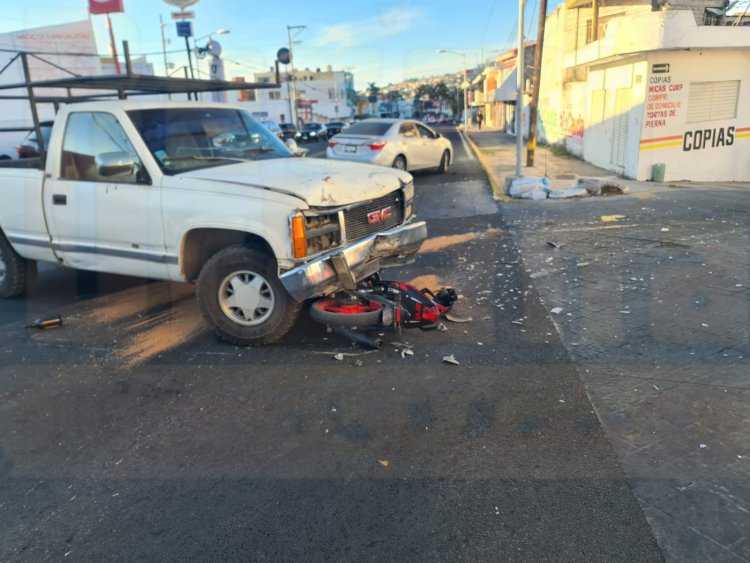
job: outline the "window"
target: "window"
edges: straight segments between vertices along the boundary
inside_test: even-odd
[[[402,136],[407,137],[416,137],[417,133],[412,123],[403,123],[400,127],[399,132]]]
[[[272,91],[270,92],[269,93],[269,100],[280,100],[281,98],[281,93],[277,91]]]
[[[329,88],[328,91],[328,96],[330,100],[336,99],[336,89],[334,88]]]
[[[95,181],[114,183],[146,183],[142,163],[123,129],[113,115],[100,112],[82,112],[69,114],[63,143],[61,179]],[[136,164],[136,168],[132,173],[113,176],[101,176],[95,158],[109,154],[114,157],[115,153],[126,153]]]
[[[733,119],[736,117],[740,81],[723,81],[690,83],[688,98],[687,123]]]
[[[432,139],[436,138],[436,135],[431,132],[430,130],[423,126],[419,124],[416,124],[416,127],[419,134],[422,138]]]
[[[382,122],[371,122],[365,121],[363,122],[359,122],[352,124],[345,133],[353,135],[380,136],[385,135],[391,127],[392,123]]]

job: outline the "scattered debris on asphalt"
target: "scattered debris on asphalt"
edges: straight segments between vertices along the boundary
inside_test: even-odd
[[[390,465],[390,461],[386,460],[378,460],[378,462],[381,466],[385,467],[389,467]]]
[[[458,317],[450,313],[445,315],[445,318],[449,321],[455,323],[463,323],[470,322],[473,320],[471,316],[465,317]]]
[[[559,315],[563,311],[562,307],[555,307],[551,309],[550,312],[556,315]]]
[[[438,324],[438,325],[436,328],[437,331],[441,332],[445,332],[448,330],[446,325],[442,322]]]
[[[561,242],[560,243],[556,243],[551,241],[547,241],[546,244],[555,249],[559,249],[565,244]]]
[[[353,364],[354,367],[361,367],[365,364],[364,363],[363,361],[358,359],[359,360],[355,360],[355,361]]]
[[[334,355],[333,358],[338,361],[342,361],[344,358],[344,354],[342,353],[338,353]]]
[[[391,343],[394,347],[399,348],[413,349],[413,345],[408,344],[396,341],[395,341]]]
[[[61,315],[56,316],[36,319],[32,324],[26,325],[26,328],[31,328],[45,330],[57,328],[63,325],[63,321]]]
[[[400,350],[400,355],[402,359],[406,358],[408,356],[414,356],[414,352],[410,349],[406,348]]]
[[[707,446],[705,443],[702,443],[699,445],[700,449],[704,449],[708,447]]]
[[[452,353],[451,355],[442,357],[442,362],[447,363],[455,365],[460,365],[460,363],[455,357]]]
[[[616,215],[602,215],[601,217],[601,221],[604,222],[617,222],[626,217],[624,215],[620,215],[614,214]]]
[[[662,227],[661,230],[661,232],[669,232],[670,229],[665,227]]]

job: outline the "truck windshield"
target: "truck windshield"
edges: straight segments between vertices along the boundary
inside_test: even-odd
[[[244,111],[228,108],[161,108],[128,111],[129,116],[162,169],[167,174],[175,174],[201,168],[224,165],[244,161],[291,157],[292,153],[278,138]]]

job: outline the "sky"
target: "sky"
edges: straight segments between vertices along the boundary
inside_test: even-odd
[[[442,49],[465,53],[469,67],[515,46],[517,41],[518,3],[511,0],[475,0],[468,2],[453,0],[375,0],[368,2],[337,0],[262,2],[251,0],[201,0],[187,9],[194,12],[193,29],[197,38],[227,28],[229,33],[214,37],[222,44],[226,77],[243,76],[250,82],[253,72],[268,70],[273,64],[277,50],[287,45],[287,26],[306,26],[295,33],[294,58],[296,68],[325,68],[330,65],[337,70],[350,70],[354,75],[356,89],[363,90],[371,81],[382,87],[405,79],[462,71],[462,57],[454,54],[437,54]],[[175,23],[169,14],[178,8],[159,0],[124,0],[125,12],[111,16],[118,47],[127,38],[132,54],[148,54],[158,75],[164,70],[159,16],[164,19],[169,61],[179,66],[187,64],[184,39],[176,36]],[[29,0],[15,4],[13,10],[7,9],[12,0],[0,0],[0,5],[6,5],[0,23],[0,33],[88,19],[87,0]],[[100,54],[109,54],[109,40],[104,15],[91,16]],[[538,0],[526,0],[526,38],[536,37]],[[207,62],[203,60],[201,70],[207,74]],[[558,2],[550,0],[548,13]]]

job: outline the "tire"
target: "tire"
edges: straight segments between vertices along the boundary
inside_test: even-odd
[[[450,154],[448,150],[445,150],[441,158],[438,168],[438,173],[444,174],[447,172],[450,165]]]
[[[250,346],[266,345],[278,340],[289,331],[298,317],[301,305],[288,294],[278,278],[275,259],[262,251],[243,245],[232,245],[221,250],[212,256],[202,268],[197,281],[196,297],[200,310],[210,326],[222,339],[235,345]],[[240,301],[236,296],[238,290],[244,290]]]
[[[407,162],[406,161],[405,157],[402,155],[398,155],[394,160],[392,167],[397,169],[406,171]]]
[[[343,303],[336,299],[321,299],[311,303],[310,314],[313,319],[323,324],[332,326],[355,327],[365,328],[378,326],[382,318],[383,305],[374,302],[364,303]]]
[[[23,295],[34,280],[36,263],[25,259],[18,255],[4,236],[0,231],[0,298],[10,298]]]

